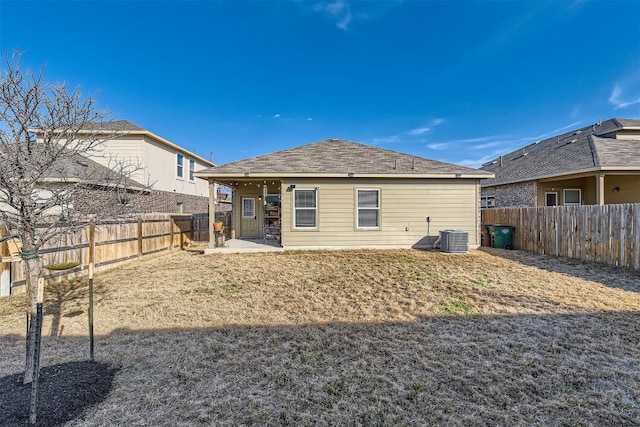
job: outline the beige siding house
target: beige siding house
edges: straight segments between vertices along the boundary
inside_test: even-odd
[[[208,208],[208,182],[195,178],[195,172],[214,166],[212,162],[152,132],[129,121],[123,120],[103,123],[99,129],[87,129],[86,133],[106,135],[100,151],[88,156],[94,161],[109,168],[115,164],[130,165],[133,172],[130,178],[150,188],[143,203],[137,203],[136,210],[148,212],[193,213],[206,213]]]
[[[482,181],[482,207],[581,205],[640,203],[640,120],[615,118],[586,126],[533,143],[484,164],[481,169],[494,173],[495,178]]]
[[[209,181],[209,185],[224,184],[232,189],[233,211],[233,238],[274,238],[286,249],[347,247],[351,248],[408,247],[430,247],[439,235],[439,231],[453,229],[469,232],[469,245],[476,248],[479,244],[479,214],[480,180],[493,177],[491,173],[338,139],[329,139],[323,141],[203,170],[195,174]],[[210,201],[210,209],[216,207],[213,197]]]

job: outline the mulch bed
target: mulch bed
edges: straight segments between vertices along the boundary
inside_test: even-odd
[[[38,396],[37,426],[58,426],[81,416],[84,410],[104,400],[111,390],[112,382],[117,370],[107,364],[87,361],[60,364],[41,368],[40,373]],[[0,425],[9,427],[30,425],[29,420],[31,384],[23,385],[23,373],[0,377]]]

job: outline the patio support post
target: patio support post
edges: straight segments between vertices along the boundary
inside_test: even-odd
[[[600,205],[604,205],[605,189],[604,180],[605,182],[605,174],[603,173],[599,173],[601,174],[596,175],[596,204]]]
[[[209,222],[208,226],[209,234],[209,248],[215,248],[215,233],[213,225],[215,221],[215,204],[217,196],[216,191],[216,186],[214,180],[209,180]]]

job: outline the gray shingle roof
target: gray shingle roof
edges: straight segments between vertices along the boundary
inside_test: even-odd
[[[53,150],[45,144],[36,143],[27,148],[24,144],[12,146],[6,146],[0,149],[0,162],[3,168],[10,170],[19,166],[33,173],[43,172],[38,179],[43,181],[54,182],[77,182],[89,185],[112,186],[116,185],[121,186],[125,185],[132,189],[144,189],[145,186],[123,174],[119,173],[84,156],[67,150]],[[52,155],[57,157],[56,161],[45,170],[43,166],[48,164]],[[13,160],[16,156],[21,160],[17,163]]]
[[[558,176],[590,170],[619,167],[637,167],[640,171],[640,138],[631,140],[625,139],[604,138],[597,136],[625,128],[635,128],[640,127],[640,120],[630,119],[611,119],[597,124],[591,125],[549,138],[516,150],[482,166],[481,169],[495,174],[495,178],[481,181],[483,187],[539,179],[545,177]]]
[[[328,174],[350,174],[385,175],[456,174],[491,176],[490,173],[462,166],[437,161],[385,149],[333,138],[298,147],[205,169],[195,174],[201,176],[266,173],[282,176],[289,174]]]

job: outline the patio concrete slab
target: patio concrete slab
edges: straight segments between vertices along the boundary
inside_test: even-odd
[[[231,239],[226,241],[226,247],[206,248],[204,251],[205,254],[228,253],[241,253],[264,252],[283,252],[285,249],[275,242],[270,240],[265,241],[264,239]]]

